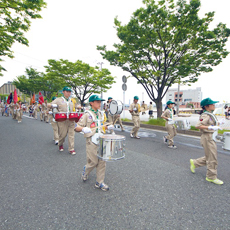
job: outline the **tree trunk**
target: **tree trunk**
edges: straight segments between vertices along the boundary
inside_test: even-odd
[[[156,99],[154,102],[156,103],[157,113],[157,118],[161,118],[162,112],[162,100],[160,99]]]

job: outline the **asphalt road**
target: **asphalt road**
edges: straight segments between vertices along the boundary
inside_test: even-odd
[[[51,125],[40,121],[23,117],[23,121],[19,124],[10,118],[0,116],[0,226],[0,230],[41,229],[176,229],[230,229],[230,153],[221,148],[221,144],[218,143],[218,178],[224,181],[225,185],[219,186],[205,181],[206,168],[197,168],[195,174],[191,173],[189,167],[189,159],[203,156],[204,152],[200,145],[199,138],[177,135],[174,140],[179,149],[174,150],[167,148],[162,139],[165,132],[146,130],[140,130],[141,140],[131,139],[129,135],[130,127],[126,127],[126,132],[115,132],[126,136],[126,158],[120,161],[107,163],[105,183],[111,188],[107,193],[93,187],[96,177],[95,170],[91,173],[88,181],[84,183],[81,180],[81,173],[86,161],[85,150],[85,141],[82,134],[75,134],[75,149],[77,153],[74,157],[67,152],[67,140],[64,144],[65,152],[59,152],[53,141],[53,133]]]

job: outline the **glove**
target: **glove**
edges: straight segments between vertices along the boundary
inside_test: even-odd
[[[47,112],[50,114],[52,114],[52,111]]]
[[[108,130],[113,130],[114,129],[114,125],[110,125],[108,126],[107,127]]]
[[[225,124],[225,119],[223,118],[219,121],[219,125],[221,125]]]
[[[218,126],[208,126],[208,129],[211,130],[217,131],[218,129],[222,130],[223,129]]]
[[[167,119],[168,121],[172,121],[172,119],[170,118]]]
[[[82,130],[82,132],[86,133],[84,134],[88,133],[92,133],[91,129],[87,127],[84,127]]]
[[[133,111],[137,111],[137,108],[135,107],[134,106]]]
[[[59,106],[56,104],[52,104],[52,106],[53,108],[57,108]]]

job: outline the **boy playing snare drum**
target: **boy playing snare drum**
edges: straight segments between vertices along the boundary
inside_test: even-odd
[[[97,120],[98,120],[102,121],[107,119],[106,118],[103,112],[99,110],[101,106],[101,101],[105,100],[100,98],[96,95],[92,95],[89,99],[89,102],[91,106],[90,110],[85,112],[85,114],[84,114],[76,125],[74,130],[77,132],[83,132],[86,139],[86,152],[87,162],[83,169],[82,176],[82,180],[85,182],[88,178],[88,176],[93,169],[96,168],[96,180],[95,187],[100,189],[104,191],[108,191],[109,189],[108,184],[107,186],[104,182],[106,165],[106,162],[102,160],[97,157],[98,145],[98,135],[100,131],[98,131],[97,124]],[[110,126],[105,127],[110,130],[111,129],[113,129],[113,125],[108,125]]]

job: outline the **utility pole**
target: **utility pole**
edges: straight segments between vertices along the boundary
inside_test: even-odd
[[[102,72],[102,64],[105,64],[102,62],[101,62],[96,63],[100,65],[100,69]],[[103,95],[102,88],[101,86],[101,97],[103,100]],[[101,104],[101,110],[103,110],[103,101]]]
[[[179,99],[180,87],[180,82],[178,82],[178,86],[177,99],[177,111],[176,112],[178,116],[179,113],[179,107],[180,103]]]

